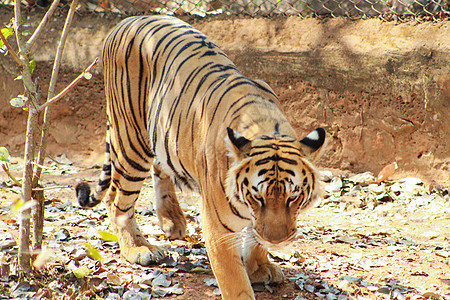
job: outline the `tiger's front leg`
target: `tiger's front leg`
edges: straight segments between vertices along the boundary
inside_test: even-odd
[[[118,238],[119,245],[122,256],[131,263],[136,263],[145,266],[147,266],[160,260],[164,257],[164,250],[158,246],[150,244],[139,229],[135,216],[135,203],[139,194],[130,194],[117,189],[115,186],[111,186],[108,191],[104,200],[113,229]]]
[[[204,198],[203,203],[203,229],[208,255],[213,272],[216,278],[221,291],[222,299],[227,300],[242,300],[255,299],[252,287],[248,276],[241,258],[241,245],[240,238],[226,229],[218,218],[218,213],[213,204],[206,202],[209,201]]]
[[[275,283],[280,283],[284,281],[284,276],[280,266],[268,260],[268,250],[258,243],[251,228],[248,228],[247,235],[245,241],[243,254],[243,258],[244,264],[251,282],[254,283],[261,282],[266,284]]]

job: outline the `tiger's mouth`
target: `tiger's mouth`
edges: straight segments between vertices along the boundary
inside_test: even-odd
[[[255,242],[256,242],[265,248],[271,250],[278,250],[283,249],[287,247],[297,238],[298,234],[297,235],[297,230],[293,231],[288,235],[287,234],[286,238],[275,241],[271,241],[263,238],[253,227],[252,230],[255,238]]]

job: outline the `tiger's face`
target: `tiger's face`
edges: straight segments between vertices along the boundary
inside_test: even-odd
[[[269,246],[281,245],[294,239],[297,231],[297,217],[300,211],[308,206],[317,198],[316,175],[314,169],[306,159],[300,142],[286,135],[278,135],[268,136],[264,135],[252,141],[246,140],[241,136],[237,137],[235,147],[241,156],[236,158],[236,165],[229,171],[233,174],[228,177],[228,187],[233,196],[231,201],[241,201],[249,208],[254,234],[260,243],[265,243]]]

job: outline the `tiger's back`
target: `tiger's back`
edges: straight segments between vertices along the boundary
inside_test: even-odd
[[[156,208],[161,227],[169,238],[184,238],[186,223],[176,198],[174,183],[198,191],[203,198],[203,230],[212,267],[224,299],[253,299],[250,281],[281,282],[284,277],[280,268],[268,260],[266,246],[281,244],[294,239],[296,230],[295,220],[299,212],[313,202],[317,195],[317,177],[313,167],[306,157],[315,153],[322,147],[325,137],[324,129],[318,129],[300,141],[281,110],[276,96],[266,83],[246,78],[220,49],[200,32],[182,21],[167,16],[145,16],[128,18],[115,27],[105,40],[103,56],[108,122],[107,147],[105,163],[96,191],[88,197],[89,192],[78,192],[86,186],[77,188],[79,203],[85,206],[93,206],[103,199],[119,239],[120,251],[129,261],[145,265],[162,258],[161,249],[148,243],[138,228],[134,215],[134,206],[145,178],[153,170]],[[248,226],[253,229],[248,231],[242,259],[239,240],[235,234]]]
[[[124,79],[121,73],[131,70],[128,74],[129,95],[123,93],[109,98],[108,107],[125,105],[120,111],[133,111],[138,112],[126,127],[139,129],[134,132],[140,143],[144,143],[146,132],[142,132],[143,128],[147,128],[151,150],[166,170],[170,170],[178,182],[192,188],[198,189],[201,172],[198,167],[201,156],[196,153],[204,152],[207,145],[201,142],[211,140],[211,135],[216,149],[223,144],[226,134],[226,127],[232,126],[236,114],[245,115],[247,109],[241,105],[254,101],[250,110],[255,111],[255,106],[261,106],[260,116],[249,113],[245,124],[238,120],[240,128],[236,130],[243,130],[245,126],[252,126],[249,138],[253,138],[266,129],[261,127],[267,125],[273,129],[274,124],[267,124],[275,121],[288,127],[290,134],[295,138],[295,133],[278,108],[277,98],[265,84],[245,78],[223,52],[203,34],[186,24],[173,18],[160,16],[127,18],[107,38],[104,48],[105,74],[111,77],[105,79],[106,83],[112,86],[106,89],[114,90],[122,86]],[[126,39],[131,36],[129,43],[122,43],[120,48],[115,46],[119,37]],[[214,155],[224,155],[227,149],[223,146],[223,152]],[[135,69],[129,69],[128,65],[139,66]],[[120,115],[119,120],[126,120],[125,116]],[[116,101],[120,97],[127,101]]]

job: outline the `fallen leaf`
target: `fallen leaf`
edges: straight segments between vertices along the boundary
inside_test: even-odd
[[[77,268],[72,270],[72,273],[76,276],[74,277],[81,279],[79,278],[84,278],[85,276],[89,274],[89,269],[85,266],[81,266]]]
[[[387,165],[379,172],[379,173],[377,177],[377,183],[380,183],[387,180],[398,168],[398,164],[395,162],[392,163]]]

